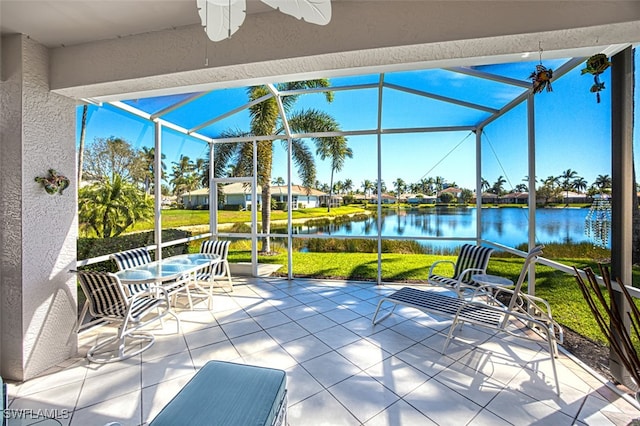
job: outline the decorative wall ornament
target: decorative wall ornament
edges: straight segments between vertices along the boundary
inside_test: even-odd
[[[539,50],[540,62],[536,67],[535,71],[533,71],[529,77],[532,81],[533,94],[541,93],[546,87],[546,91],[549,92],[553,90],[551,85],[551,81],[553,77],[553,69],[547,69],[542,63],[542,56],[543,50],[540,46]]]
[[[53,195],[57,193],[61,195],[65,189],[69,186],[70,182],[68,178],[62,175],[60,175],[53,169],[48,169],[49,177],[36,177],[35,182],[41,183],[45,190],[49,195]]]
[[[196,0],[199,15],[208,37],[213,41],[220,41],[233,35],[244,22],[246,9],[246,0]],[[322,25],[328,24],[331,19],[331,0],[260,0],[265,4],[286,14],[313,24]]]
[[[600,53],[592,56],[586,61],[586,68],[581,70],[581,74],[585,74],[588,73],[594,75],[594,85],[591,85],[590,92],[596,93],[597,104],[601,102],[601,98],[599,92],[605,89],[605,84],[599,80],[599,75],[603,73],[611,64],[608,58],[605,54]]]

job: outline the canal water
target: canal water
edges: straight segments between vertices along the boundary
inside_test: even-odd
[[[476,208],[432,208],[417,210],[384,210],[382,221],[382,237],[414,237],[465,238],[474,239],[476,223]],[[538,243],[570,243],[589,242],[585,229],[585,219],[589,211],[589,208],[559,208],[555,209],[536,209],[536,234]],[[528,208],[484,208],[482,212],[482,238],[509,246],[514,247],[527,241],[530,224],[528,218]],[[376,237],[378,232],[377,218],[372,216],[364,220],[320,226],[294,225],[293,232],[299,234],[319,234],[358,237]],[[458,245],[459,242],[424,242],[420,243],[440,249]]]

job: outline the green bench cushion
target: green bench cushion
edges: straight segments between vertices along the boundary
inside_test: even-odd
[[[218,361],[209,361],[160,412],[149,425],[155,426],[183,424],[187,425],[270,426],[278,415],[279,409],[286,392],[286,373],[282,370]]]

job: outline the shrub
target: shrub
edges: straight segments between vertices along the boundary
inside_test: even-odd
[[[143,247],[154,244],[154,231],[128,234],[117,237],[107,238],[79,238],[77,244],[77,259],[81,260],[100,256],[135,248]],[[162,241],[171,241],[186,238],[192,235],[190,232],[176,229],[168,229],[162,231]],[[188,243],[180,244],[164,248],[162,253],[164,258],[165,257],[186,253],[188,249]],[[117,271],[117,267],[113,261],[110,260],[88,266],[82,269],[95,270],[113,272]]]

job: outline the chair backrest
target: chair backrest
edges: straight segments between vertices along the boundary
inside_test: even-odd
[[[521,290],[522,286],[527,275],[531,264],[536,262],[538,257],[542,255],[544,246],[540,245],[535,247],[528,253],[523,265],[514,289],[513,294],[509,302],[508,307],[509,310],[513,310],[516,304],[520,298]]]
[[[227,259],[230,243],[230,241],[223,241],[219,240],[215,241],[211,240],[207,240],[202,243],[200,249],[200,253],[217,254],[221,256],[221,259],[226,261]],[[208,272],[214,275],[224,275],[226,270],[223,261],[214,265],[213,266],[212,270]]]
[[[89,303],[89,310],[92,316],[97,317],[104,317],[115,318],[113,317],[125,318],[129,302],[119,278],[113,274],[105,272],[87,271],[78,271],[78,274],[81,286]]]
[[[149,252],[146,248],[137,248],[113,254],[111,256],[115,261],[117,265],[119,270],[123,270],[149,263],[152,261],[151,256]]]
[[[482,271],[486,271],[493,249],[486,247],[468,244],[464,244],[461,249],[456,262],[453,279],[459,279],[461,274],[467,269],[473,268],[474,269],[481,269]],[[466,283],[471,283],[471,274],[467,274],[462,281]]]

